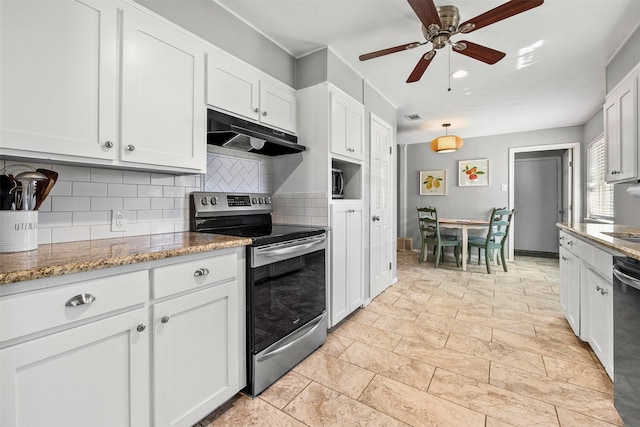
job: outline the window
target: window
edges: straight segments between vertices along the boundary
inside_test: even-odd
[[[590,142],[587,148],[587,218],[600,221],[613,221],[614,217],[614,185],[605,183],[605,142],[604,137],[600,137]]]

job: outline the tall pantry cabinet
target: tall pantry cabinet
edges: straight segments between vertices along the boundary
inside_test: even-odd
[[[364,216],[366,212],[363,199],[364,153],[364,105],[331,84],[327,82],[298,90],[297,99],[298,137],[307,147],[300,164],[286,178],[279,191],[296,192],[312,192],[326,194],[328,199],[329,236],[330,242],[329,248],[330,266],[328,290],[329,327],[334,326],[363,304],[364,298]],[[344,198],[332,199],[332,169],[340,169],[344,175]]]

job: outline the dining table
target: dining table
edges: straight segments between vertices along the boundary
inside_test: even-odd
[[[468,229],[484,229],[489,226],[489,220],[465,219],[439,218],[438,221],[441,228],[456,229],[460,229],[462,236],[462,270],[467,271],[468,243]]]

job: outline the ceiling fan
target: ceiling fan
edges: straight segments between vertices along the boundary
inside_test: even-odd
[[[364,61],[393,53],[415,48],[432,42],[432,49],[422,56],[408,78],[406,83],[418,82],[436,54],[436,50],[450,45],[454,51],[488,64],[495,64],[507,54],[466,40],[454,42],[449,39],[453,36],[460,33],[466,34],[539,6],[543,4],[544,0],[512,0],[460,24],[460,16],[457,6],[448,5],[437,8],[432,0],[407,0],[422,23],[422,31],[426,41],[422,42],[414,42],[376,51],[359,56],[360,61]]]

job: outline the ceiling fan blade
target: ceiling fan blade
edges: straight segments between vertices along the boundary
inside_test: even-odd
[[[545,0],[512,0],[508,2],[466,21],[459,26],[461,28],[468,24],[474,24],[473,28],[464,32],[468,33],[518,14],[539,6],[543,4]]]
[[[420,20],[426,29],[431,24],[437,24],[439,27],[443,27],[436,7],[433,0],[407,0]]]
[[[435,50],[433,50],[424,55],[423,54],[415,67],[406,81],[406,83],[411,83],[419,81],[424,73],[431,62],[436,53]]]
[[[410,43],[389,48],[380,50],[358,56],[360,61],[364,61],[400,51],[412,49],[421,45],[422,44],[418,42]]]
[[[460,50],[454,45],[453,51],[454,51],[480,61],[484,62],[488,64],[495,64],[507,55],[503,52],[499,51],[480,45],[465,40],[459,42],[455,45],[466,45],[466,49]]]

